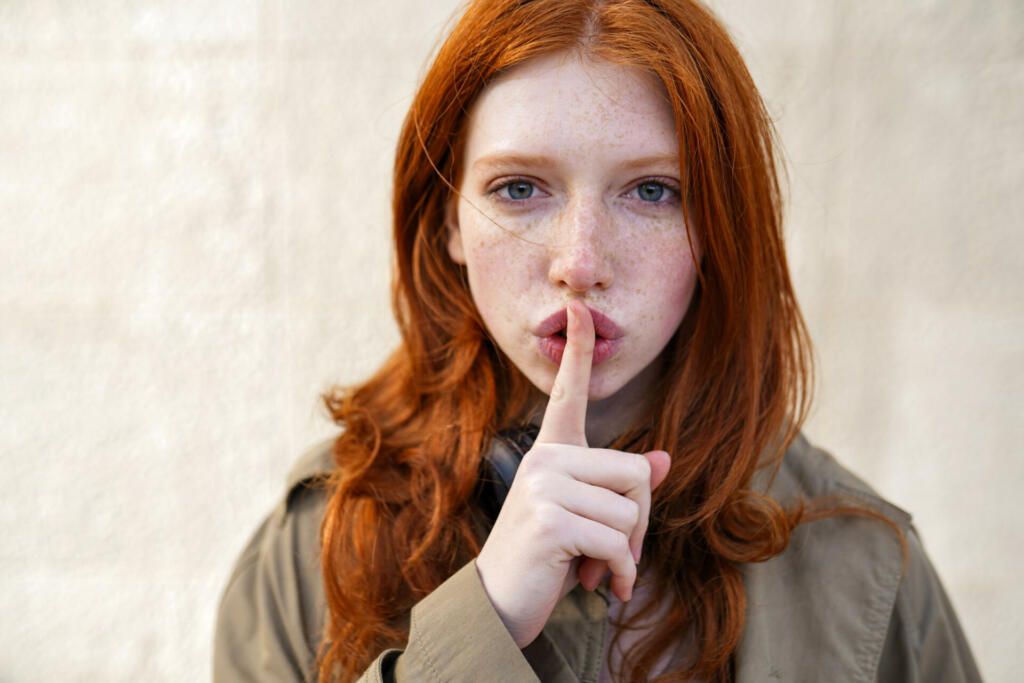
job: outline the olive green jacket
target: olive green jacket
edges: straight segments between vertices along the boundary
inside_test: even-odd
[[[769,561],[743,566],[748,605],[745,629],[735,659],[737,681],[938,682],[980,681],[978,670],[951,604],[911,525],[909,515],[878,497],[870,488],[801,436],[791,445],[773,482],[759,485],[780,503],[839,495],[884,514],[904,531],[908,555],[906,567],[900,540],[884,523],[864,517],[840,516],[801,525],[793,533],[787,550]],[[287,495],[256,532],[239,559],[223,595],[215,629],[214,682],[311,680],[326,611],[320,572],[318,533],[325,502],[324,491],[306,486],[312,478],[333,468],[328,443],[307,453],[290,473]],[[606,630],[607,604],[601,589],[589,593],[579,586],[559,603],[539,638],[520,651],[493,610],[471,561],[412,609],[409,641],[404,650],[384,651],[360,681],[550,681],[561,683],[598,680]]]

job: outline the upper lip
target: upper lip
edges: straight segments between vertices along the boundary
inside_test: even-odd
[[[594,324],[595,332],[598,336],[607,339],[617,339],[623,336],[623,331],[612,319],[592,307],[588,306]],[[567,309],[563,307],[543,320],[534,330],[534,334],[539,337],[547,337],[567,328]]]

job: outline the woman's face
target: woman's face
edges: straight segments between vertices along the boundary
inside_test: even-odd
[[[470,112],[458,199],[449,212],[449,252],[454,261],[466,266],[472,297],[492,338],[513,363],[544,393],[550,393],[564,344],[565,308],[571,298],[582,300],[594,313],[597,337],[589,398],[621,411],[646,396],[659,370],[655,362],[683,319],[693,295],[698,255],[691,254],[680,193],[679,151],[672,111],[656,78],[638,69],[584,58],[571,52],[530,60],[504,74],[486,87]]]

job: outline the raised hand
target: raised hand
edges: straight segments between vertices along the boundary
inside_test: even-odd
[[[651,490],[664,479],[670,462],[663,450],[640,455],[607,449],[588,448],[585,434],[586,414],[595,334],[590,312],[581,302],[571,301],[568,307],[567,343],[536,442],[523,459],[501,511],[476,563],[485,590],[499,615],[520,648],[530,643],[542,630],[556,603],[581,579],[585,588],[594,589],[608,567],[612,573],[610,588],[623,601],[630,599],[650,510]]]

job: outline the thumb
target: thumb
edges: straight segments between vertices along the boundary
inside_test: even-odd
[[[661,449],[643,454],[649,463],[651,468],[650,483],[652,491],[663,482],[669,472],[671,461],[669,454]]]

